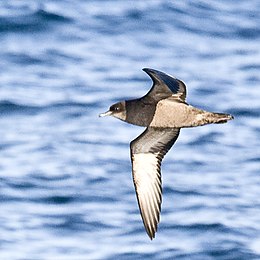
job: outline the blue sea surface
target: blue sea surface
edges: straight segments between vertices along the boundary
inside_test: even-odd
[[[143,1],[95,0],[89,1],[46,0],[0,1],[0,200],[0,260],[83,259],[192,259],[246,259],[260,259],[260,54],[260,4],[259,0],[221,1],[173,1],[155,0]],[[161,219],[156,237],[152,242],[145,232],[139,212],[132,180],[129,143],[143,132],[143,128],[127,124],[113,118],[98,118],[98,114],[107,110],[110,105],[118,101],[144,96],[151,87],[151,80],[141,69],[145,67],[158,69],[182,79],[187,85],[187,102],[202,109],[216,112],[231,113],[236,119],[226,124],[211,125],[190,129],[183,129],[176,143],[166,156],[162,164],[163,198]]]

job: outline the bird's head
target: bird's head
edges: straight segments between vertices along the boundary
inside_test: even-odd
[[[100,114],[99,113],[99,117],[109,116],[113,116],[120,119],[124,121],[126,120],[126,108],[125,101],[121,101],[123,102],[114,103],[116,104],[111,105],[108,111]]]

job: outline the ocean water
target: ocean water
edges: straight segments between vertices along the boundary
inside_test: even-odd
[[[256,0],[226,1],[169,1],[159,0],[139,1],[99,0],[93,1],[41,0],[15,1],[8,0],[0,2],[0,209],[0,260],[17,259],[91,259],[260,259],[260,73],[260,2]],[[132,179],[129,152],[129,143],[144,130],[140,127],[133,126],[112,118],[98,118],[98,114],[107,110],[112,103],[142,96],[150,89],[151,81],[142,70],[143,66],[158,69],[184,80],[187,86],[189,104],[211,111],[231,113],[236,119],[227,124],[206,126],[190,129],[183,129],[177,142],[164,159],[162,167],[163,197],[161,220],[155,239],[151,242],[144,230],[136,200]]]

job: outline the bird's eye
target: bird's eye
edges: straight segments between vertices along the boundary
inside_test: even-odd
[[[112,111],[116,112],[120,111],[120,107],[115,105],[110,107],[110,111]]]

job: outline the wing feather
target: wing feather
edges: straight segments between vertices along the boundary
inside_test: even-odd
[[[187,93],[186,86],[184,82],[165,73],[154,69],[144,68],[143,71],[144,71],[150,76],[153,81],[153,85],[151,89],[147,94],[147,96],[152,96],[157,102],[161,100],[162,99],[168,98],[170,97],[181,102],[185,102],[186,97]]]
[[[133,179],[140,211],[147,234],[152,240],[155,236],[160,218],[160,216],[162,197],[161,172],[160,173],[161,163],[164,156],[177,139],[180,130],[176,128],[168,129],[163,128],[163,129],[148,127],[141,135],[131,142],[131,155]]]

